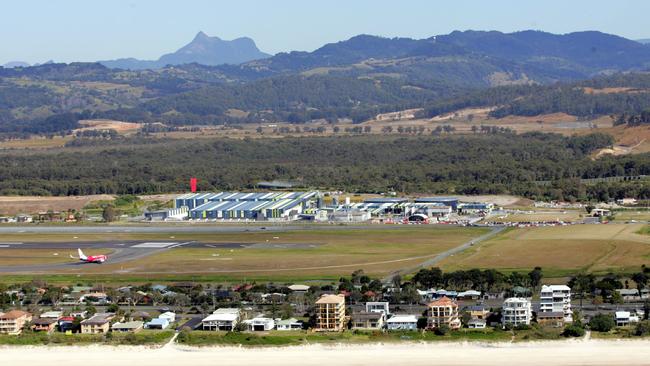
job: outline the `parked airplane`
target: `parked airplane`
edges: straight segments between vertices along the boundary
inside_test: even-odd
[[[78,250],[79,260],[86,263],[95,263],[100,264],[104,262],[108,259],[108,256],[104,255],[88,256],[85,255],[80,248]],[[75,259],[77,259],[71,255],[70,254],[70,258]]]

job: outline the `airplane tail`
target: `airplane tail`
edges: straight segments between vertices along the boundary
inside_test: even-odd
[[[82,260],[87,260],[87,256],[85,255],[84,254],[80,248],[78,248],[79,259]]]

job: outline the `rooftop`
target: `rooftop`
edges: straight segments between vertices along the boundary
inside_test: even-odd
[[[417,323],[417,316],[415,315],[396,315],[387,320],[387,323],[413,323],[413,322]]]
[[[3,314],[0,318],[3,319],[11,319],[9,320],[17,319],[24,316],[28,316],[32,314],[19,310],[12,310],[8,312]]]
[[[443,297],[435,301],[430,302],[428,305],[429,307],[448,306],[457,306],[456,302],[452,300],[445,296],[443,296]]]
[[[340,304],[345,302],[345,297],[342,295],[337,295],[325,294],[327,295],[322,295],[316,302],[316,304]]]

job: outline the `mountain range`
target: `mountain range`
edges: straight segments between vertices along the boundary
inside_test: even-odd
[[[340,42],[327,44],[312,52],[293,51],[270,56],[259,51],[252,40],[244,38],[226,41],[200,33],[186,46],[155,61],[118,60],[95,63],[46,64],[28,67],[0,68],[0,132],[13,133],[20,131],[35,133],[60,131],[63,126],[74,126],[75,118],[105,118],[137,122],[163,122],[170,125],[257,123],[261,121],[289,121],[298,123],[318,119],[363,121],[377,114],[425,106],[431,112],[493,99],[494,94],[503,93],[499,89],[484,96],[470,93],[493,87],[568,84],[562,100],[583,98],[581,104],[591,106],[580,111],[580,115],[618,113],[615,107],[601,108],[602,103],[629,105],[635,111],[648,106],[642,99],[648,94],[604,96],[597,102],[593,96],[575,96],[573,82],[610,75],[650,71],[650,46],[617,36],[598,32],[579,32],[559,35],[536,31],[505,33],[490,31],[457,31],[449,34],[420,39],[379,37],[370,35],[359,35]],[[538,105],[553,106],[558,89],[526,90],[527,97],[541,91],[546,94],[523,107],[521,102],[499,112],[517,111],[540,112]],[[516,88],[508,92],[508,100],[497,99],[489,105],[501,105],[516,99],[520,91]],[[629,81],[605,83],[610,86],[628,87]],[[621,104],[613,97],[629,99],[627,104]],[[459,97],[445,104],[444,108],[437,103]],[[123,69],[134,70],[126,74]]]
[[[195,37],[192,41],[175,52],[163,55],[157,60],[140,60],[133,58],[128,58],[104,61],[99,61],[99,63],[111,68],[138,70],[147,69],[158,69],[170,65],[177,65],[193,63],[212,66],[226,64],[240,64],[248,61],[270,57],[270,55],[260,51],[253,40],[247,37],[243,37],[232,40],[223,40],[217,37],[211,37],[201,31]]]

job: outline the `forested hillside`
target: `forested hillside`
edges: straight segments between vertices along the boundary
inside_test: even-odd
[[[490,116],[520,115],[525,116],[561,112],[583,117],[624,113],[639,113],[648,108],[648,75],[624,73],[641,72],[650,68],[650,46],[615,36],[596,32],[583,32],[560,35],[530,31],[511,33],[467,31],[417,40],[406,38],[387,38],[365,35],[326,45],[312,52],[290,52],[237,65],[208,66],[196,64],[169,66],[153,70],[126,70],[108,68],[98,63],[47,64],[32,67],[0,68],[0,138],[22,137],[31,134],[66,134],[79,126],[71,118],[101,118],[135,122],[161,122],[173,125],[260,123],[278,121],[299,123],[322,118],[334,123],[342,119],[359,122],[373,118],[378,113],[425,107],[424,117],[469,106],[497,107]],[[613,72],[620,74],[585,82],[575,81]],[[610,88],[621,89],[607,92],[591,92],[588,88]]]
[[[0,151],[0,194],[21,194],[70,195],[104,193],[144,193],[177,192],[186,190],[188,177],[198,176],[201,190],[229,190],[254,188],[257,181],[279,179],[303,182],[306,187],[380,193],[385,191],[476,194],[489,193],[511,193],[533,198],[571,199],[637,197],[650,198],[649,183],[606,183],[590,186],[581,185],[578,179],[631,175],[650,174],[650,154],[605,158],[593,160],[588,156],[595,150],[613,144],[610,136],[599,134],[568,138],[551,134],[531,133],[519,135],[505,134],[487,135],[403,138],[374,136],[237,140],[196,140],[126,139],[106,141],[80,140],[73,147],[43,151]],[[542,186],[534,183],[541,180],[551,180],[552,185]]]

